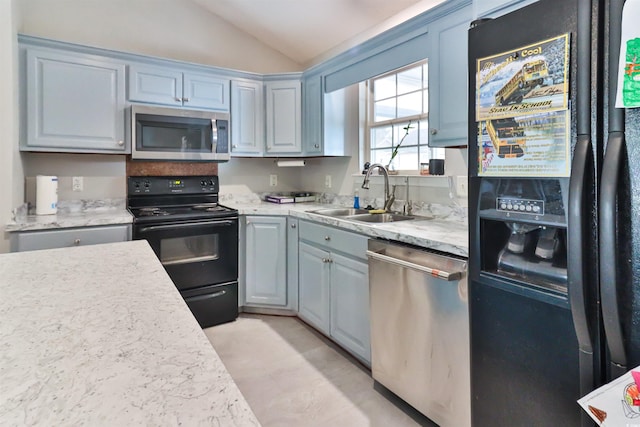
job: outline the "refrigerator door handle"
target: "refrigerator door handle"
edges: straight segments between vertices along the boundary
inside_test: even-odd
[[[600,285],[601,303],[604,328],[610,354],[610,365],[612,378],[616,378],[623,374],[627,371],[627,358],[621,321],[617,289],[617,220],[617,207],[616,203],[619,172],[624,145],[624,134],[620,132],[610,132],[603,164],[600,192],[599,221],[600,261]]]
[[[580,381],[581,395],[585,395],[592,390],[594,385],[593,368],[594,337],[590,328],[586,293],[588,284],[588,276],[585,263],[584,248],[589,247],[586,241],[591,224],[586,223],[586,219],[590,217],[586,201],[587,189],[585,188],[588,177],[588,170],[593,164],[591,139],[588,135],[580,135],[575,147],[572,165],[569,192],[568,215],[568,226],[571,231],[568,235],[568,266],[568,288],[572,317],[579,345]]]

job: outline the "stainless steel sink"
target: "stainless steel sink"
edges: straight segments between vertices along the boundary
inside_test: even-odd
[[[398,214],[388,213],[374,214],[370,214],[365,214],[354,215],[343,217],[345,219],[364,222],[371,223],[386,223],[393,222],[410,220],[414,220],[416,218],[413,216],[409,216]]]
[[[363,209],[347,208],[334,208],[332,209],[323,209],[312,211],[310,212],[316,214],[335,217],[341,217],[359,215],[364,214],[369,215],[368,210]]]

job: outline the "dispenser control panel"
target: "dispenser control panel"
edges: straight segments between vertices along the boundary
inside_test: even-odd
[[[525,199],[509,197],[498,197],[496,200],[496,210],[504,212],[516,212],[525,214],[540,215],[544,215],[544,200]]]

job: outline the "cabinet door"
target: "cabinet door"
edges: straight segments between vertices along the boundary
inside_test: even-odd
[[[330,317],[329,288],[330,272],[329,253],[307,244],[303,242],[299,242],[299,316],[326,334],[330,335]]]
[[[246,155],[255,156],[261,156],[264,151],[264,95],[262,82],[254,81],[237,81],[233,80],[231,84],[231,155],[238,156]]]
[[[289,81],[278,81],[266,83],[266,150],[267,154],[280,154],[278,153],[290,154],[301,153],[301,92],[299,79]]]
[[[27,49],[26,54],[26,139],[21,140],[21,149],[27,151],[58,151],[127,153],[128,149],[125,139],[125,68],[123,64],[100,58],[58,52],[51,50]]]
[[[371,353],[370,344],[370,330],[368,264],[365,262],[357,261],[337,254],[331,253],[331,335],[334,340],[370,364]]]
[[[246,285],[245,298],[247,303],[274,306],[283,306],[287,305],[286,259],[287,255],[286,246],[286,217],[271,217],[249,216],[246,220]]]
[[[230,104],[229,99],[230,95],[229,90],[229,80],[201,74],[185,73],[183,77],[183,106],[193,108],[202,108],[229,111]]]
[[[303,136],[303,152],[307,155],[321,155],[323,151],[322,138],[322,80],[321,76],[312,76],[304,79],[303,86]]]
[[[467,146],[467,117],[468,113],[467,102],[467,87],[468,83],[467,74],[467,38],[469,22],[471,18],[471,4],[462,9],[435,22],[432,28],[431,34],[433,38],[435,57],[429,57],[429,104],[430,136],[429,145],[433,147],[462,146]]]
[[[298,226],[298,218],[288,217],[287,222],[287,289],[288,301],[287,308],[298,312],[298,288],[299,272],[298,249],[298,241],[299,237]]]
[[[177,106],[182,106],[183,102],[183,97],[182,72],[162,67],[153,67],[134,64],[129,65],[128,78],[129,76],[129,91],[128,96],[130,101],[144,102]]]

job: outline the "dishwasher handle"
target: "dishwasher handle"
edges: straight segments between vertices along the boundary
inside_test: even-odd
[[[385,255],[367,249],[367,256],[379,260],[404,267],[420,271],[435,277],[449,281],[460,281],[464,275],[466,270],[462,270],[446,271],[424,265],[418,264],[398,258]],[[466,262],[462,264],[466,266]]]

